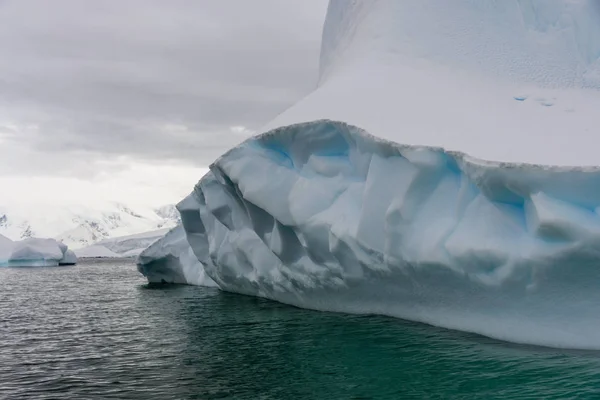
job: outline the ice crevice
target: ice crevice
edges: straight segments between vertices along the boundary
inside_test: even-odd
[[[600,274],[600,169],[483,162],[461,153],[431,147],[406,146],[377,138],[357,127],[328,119],[281,127],[254,137],[222,155],[195,187],[194,191],[178,205],[189,245],[209,277],[223,290],[264,297],[298,306],[320,310],[389,315],[445,327],[464,330],[511,341],[561,347],[600,348],[599,321],[595,307],[600,298],[597,290]]]

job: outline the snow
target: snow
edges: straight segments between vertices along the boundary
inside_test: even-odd
[[[136,257],[148,246],[162,237],[171,229],[163,228],[161,229],[102,240],[90,246],[75,250],[76,254],[82,258],[111,258]]]
[[[205,274],[203,265],[197,259],[187,241],[183,227],[180,225],[171,230],[162,238],[154,243],[141,253],[137,260],[138,270],[147,278],[149,282],[160,283],[174,283],[213,287],[217,286],[215,282]]]
[[[324,30],[321,57],[321,75],[318,89],[266,125],[262,132],[289,124],[321,119],[339,120],[362,128],[374,135],[402,144],[434,146],[466,153],[473,157],[494,161],[569,166],[600,165],[600,155],[597,151],[597,111],[600,107],[600,6],[595,0],[458,0],[441,3],[433,0],[411,1],[364,0],[352,2],[333,0],[330,4]]]
[[[65,245],[53,239],[31,238],[13,242],[5,237],[0,235],[0,266],[9,267],[27,267],[46,266],[73,265],[77,263],[77,258],[73,252]]]
[[[12,245],[12,240],[8,238],[7,237],[0,234],[0,248],[4,248],[7,246]]]
[[[75,250],[75,254],[80,258],[121,258],[121,255],[118,254],[101,245],[92,245],[84,248]]]
[[[10,254],[13,244],[12,240],[0,234],[0,260],[6,260],[9,258]]]

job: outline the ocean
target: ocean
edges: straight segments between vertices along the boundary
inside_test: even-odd
[[[76,266],[47,268],[0,268],[0,399],[291,399],[568,399],[600,399],[600,352],[571,351],[510,344],[471,334],[447,330],[387,317],[347,315],[304,310],[262,299],[227,293],[215,289],[178,285],[149,285],[129,260],[85,261]]]

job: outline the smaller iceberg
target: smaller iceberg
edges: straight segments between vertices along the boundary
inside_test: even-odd
[[[78,260],[76,255],[72,250],[68,249],[67,250],[64,254],[63,258],[59,261],[59,265],[76,265]]]
[[[64,265],[75,265],[77,262],[77,258],[74,252],[68,249],[68,246],[54,239],[29,238],[21,241],[13,241],[3,236],[0,236],[0,267],[44,267]]]
[[[167,283],[186,284],[211,287],[217,287],[217,284],[205,273],[203,264],[199,262],[187,241],[185,232],[182,226],[178,226],[169,231],[166,235],[153,243],[140,254],[137,259],[137,265],[139,272],[145,276],[150,283]]]

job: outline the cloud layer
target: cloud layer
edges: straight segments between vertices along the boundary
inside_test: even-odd
[[[108,171],[107,165],[120,166],[119,156],[139,162],[191,164],[202,167],[311,90],[316,80],[320,35],[326,7],[326,0],[201,0],[106,0],[95,2],[72,0],[0,0],[0,176],[72,176],[86,178]]]

